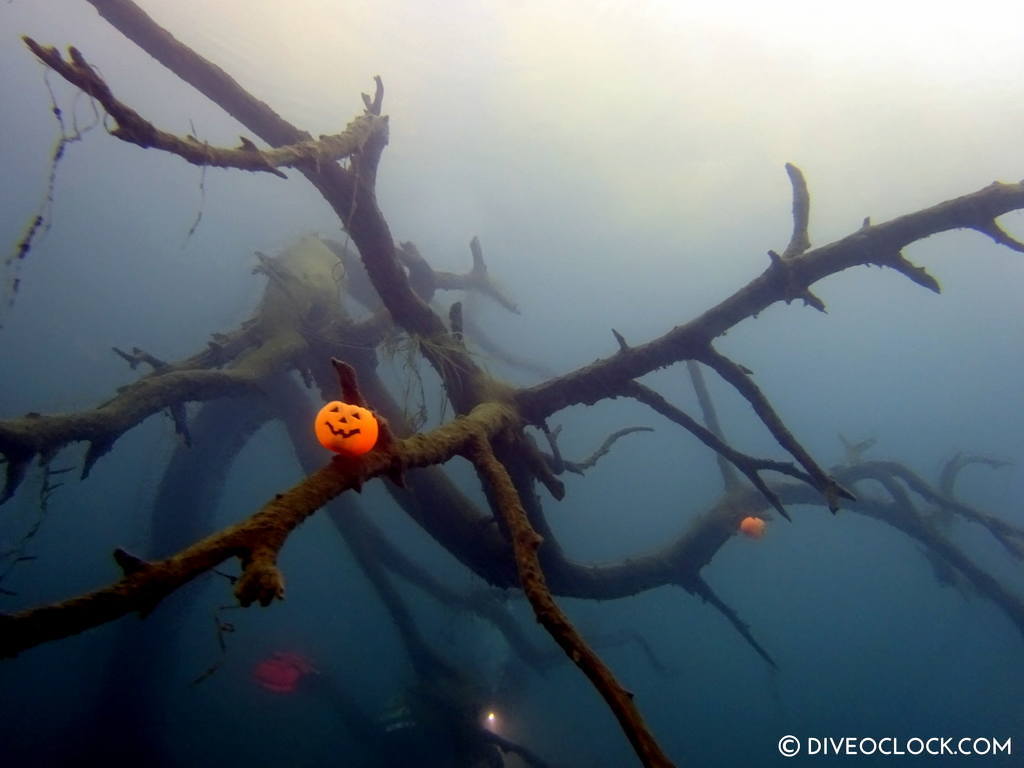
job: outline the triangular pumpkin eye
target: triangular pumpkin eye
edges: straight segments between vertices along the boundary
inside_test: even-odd
[[[330,412],[335,413],[340,412],[340,406],[335,406],[331,408],[330,407]]]
[[[361,417],[360,413],[358,412],[354,412],[351,414],[354,419],[360,419]]]

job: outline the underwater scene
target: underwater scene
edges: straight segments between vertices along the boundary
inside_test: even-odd
[[[591,768],[646,766],[1016,766],[1024,764],[1024,54],[1024,5],[1009,2],[929,3],[502,1],[12,0],[0,6],[0,232],[4,242],[0,331],[0,766]]]

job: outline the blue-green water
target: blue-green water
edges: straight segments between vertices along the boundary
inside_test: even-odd
[[[790,198],[783,163],[796,162],[809,177],[814,244],[976,189],[1024,177],[1017,127],[1024,118],[1019,49],[1001,38],[1024,21],[1013,9],[979,51],[971,19],[948,16],[876,25],[785,4],[758,26],[737,5],[716,16],[659,4],[453,4],[444,13],[397,1],[383,5],[273,4],[142,4],[161,22],[294,122],[316,134],[337,131],[363,108],[358,95],[381,73],[392,131],[378,179],[379,201],[397,239],[414,241],[436,269],[466,271],[471,236],[480,236],[491,273],[522,310],[517,317],[476,296],[465,296],[467,310],[503,348],[560,374],[614,352],[613,327],[637,345],[697,315],[760,273],[790,236]],[[779,756],[778,740],[890,738],[912,752],[917,737],[992,738],[1024,750],[1024,641],[1019,627],[983,595],[943,584],[914,540],[853,512],[796,506],[759,541],[735,537],[702,573],[779,664],[774,672],[711,606],[673,586],[614,601],[559,600],[629,690],[667,753],[681,765],[1016,765],[1019,756]],[[415,677],[394,623],[325,513],[300,526],[281,554],[288,598],[267,608],[234,609],[227,579],[209,574],[166,601],[145,621],[130,617],[0,662],[0,760],[5,765],[374,765],[385,759],[345,715],[352,700],[377,727],[405,703],[416,710]],[[93,409],[137,376],[109,348],[138,346],[168,361],[188,357],[251,314],[264,288],[253,252],[275,253],[311,231],[342,240],[335,216],[305,180],[196,168],[177,158],[123,144],[98,127],[70,146],[58,169],[50,228],[6,281],[21,280],[0,332],[0,418]],[[859,268],[814,287],[830,312],[780,304],[733,329],[717,347],[748,367],[795,435],[827,468],[844,458],[837,434],[878,440],[867,456],[900,461],[931,482],[957,450],[1006,460],[1005,468],[971,467],[957,485],[962,500],[1021,527],[1024,361],[1020,254],[962,231],[918,242],[905,254],[942,282],[938,297],[891,271]],[[47,84],[68,121],[91,122],[90,103],[38,64],[16,36],[80,48],[124,101],[166,130],[231,147],[246,131],[124,39],[83,2],[16,3],[1,8],[0,228],[9,254],[46,193],[48,157],[57,133]],[[697,441],[636,402],[619,399],[557,413],[563,454],[581,459],[622,426],[646,425],[657,431],[627,437],[585,476],[567,475],[563,502],[540,491],[552,528],[571,558],[601,563],[649,551],[677,535],[721,493],[713,456]],[[48,502],[44,521],[3,585],[0,611],[14,611],[70,597],[118,578],[111,551],[148,552],[159,530],[174,535],[176,494],[188,499],[188,480],[160,493],[165,468],[179,446],[171,419],[157,414],[123,435],[83,482],[72,472]],[[635,765],[633,752],[607,708],[576,668],[564,661],[540,675],[525,668],[491,624],[396,580],[426,640],[473,682],[481,715],[494,708],[498,731],[559,766]],[[279,424],[257,430],[233,463],[208,524],[218,528],[241,519],[303,476]],[[488,589],[395,506],[377,480],[358,499],[361,509],[409,557],[460,594]],[[1013,595],[1024,596],[1019,562],[979,526],[956,520],[947,535]],[[709,375],[725,434],[745,452],[782,457],[745,402]],[[15,549],[40,512],[41,473],[34,465],[16,497],[0,508],[0,552]],[[290,695],[267,692],[253,677],[259,663],[280,650],[300,654],[316,668]],[[699,410],[682,366],[646,376],[643,381],[694,415]],[[518,593],[490,593],[544,653],[558,654]],[[421,765],[459,765],[458,749],[437,732],[412,748]],[[540,380],[481,353],[487,367],[518,385]],[[381,365],[399,394],[407,376],[400,356]],[[442,418],[436,386],[425,372],[430,426]],[[480,484],[455,461],[450,473],[476,499]],[[81,466],[84,448],[62,450],[53,466]],[[221,653],[216,622],[231,624]],[[183,530],[193,508],[180,501]],[[1020,234],[1019,214],[1003,223]]]

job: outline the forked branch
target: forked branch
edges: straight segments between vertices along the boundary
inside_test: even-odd
[[[115,137],[144,148],[152,147],[177,155],[193,165],[236,169],[257,172],[267,172],[282,178],[287,178],[278,168],[329,163],[358,154],[377,131],[387,131],[387,119],[369,113],[356,118],[340,133],[268,149],[260,149],[249,139],[242,137],[238,148],[215,147],[190,135],[183,138],[159,129],[113,95],[112,91],[77,48],[70,46],[66,60],[55,47],[42,46],[26,35],[22,40],[40,60],[68,81],[96,100],[117,124],[110,132]]]

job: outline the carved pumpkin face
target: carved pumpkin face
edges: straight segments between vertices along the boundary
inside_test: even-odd
[[[766,523],[761,517],[747,516],[739,523],[739,529],[742,533],[751,538],[759,539],[764,536],[766,529]]]
[[[379,430],[378,423],[371,410],[339,401],[333,401],[326,404],[317,414],[314,426],[316,436],[320,443],[327,449],[340,454],[351,456],[361,455],[371,450],[377,442]]]

